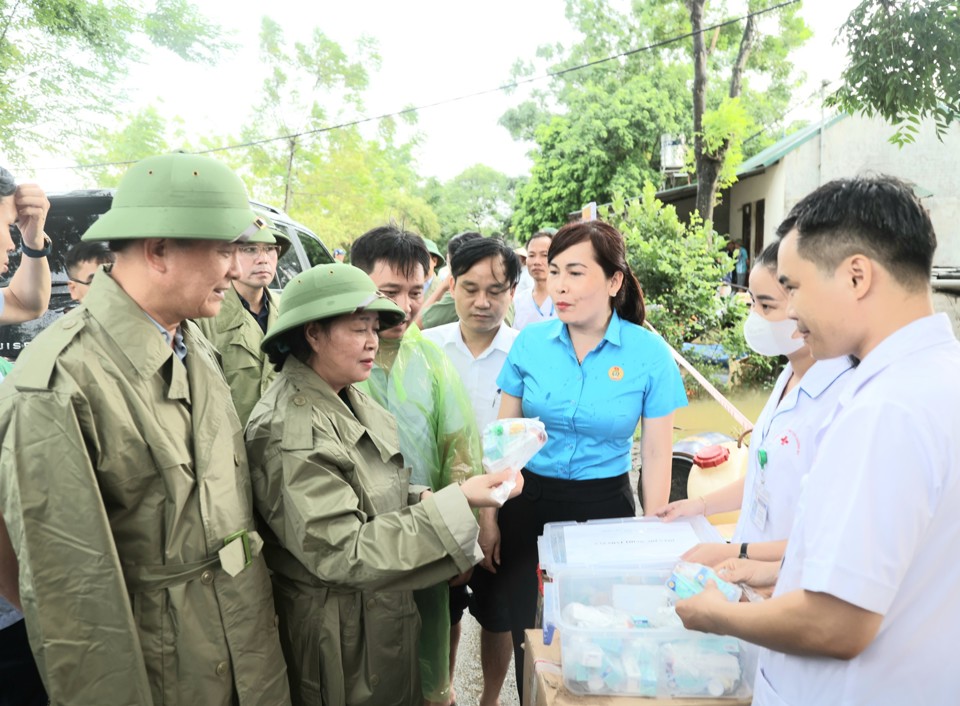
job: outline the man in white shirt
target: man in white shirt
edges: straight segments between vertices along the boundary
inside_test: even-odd
[[[773,599],[759,604],[727,604],[713,588],[676,606],[687,627],[737,636],[763,646],[753,704],[954,704],[960,691],[960,672],[949,666],[960,626],[960,566],[951,556],[960,542],[960,405],[960,346],[945,315],[933,313],[929,281],[936,238],[927,212],[908,186],[888,176],[839,180],[828,183],[797,204],[779,230],[785,236],[780,250],[779,276],[790,297],[790,314],[817,359],[856,355],[861,362],[819,433],[818,450],[809,474]]]
[[[520,272],[519,260],[513,251],[497,238],[481,238],[465,242],[451,257],[452,292],[459,321],[423,331],[423,336],[437,344],[450,359],[458,372],[470,397],[480,430],[498,417],[501,394],[495,382],[518,332],[503,322],[515,291]],[[469,584],[473,592],[469,605],[472,613],[481,626],[481,660],[484,684],[479,706],[496,706],[512,653],[509,615],[506,610],[510,596],[505,596],[497,580],[496,565],[499,561],[499,550],[497,546],[474,571]],[[451,663],[455,663],[457,631],[451,631]],[[451,616],[452,624],[458,624],[463,608],[462,600],[459,614]],[[451,593],[451,609],[457,603]]]
[[[513,326],[518,332],[530,324],[556,318],[556,311],[552,300],[547,291],[548,262],[547,257],[555,229],[544,229],[532,235],[526,246],[528,272],[533,281],[533,287],[518,294],[515,301],[515,316]]]

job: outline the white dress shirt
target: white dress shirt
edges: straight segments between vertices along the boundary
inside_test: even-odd
[[[451,323],[424,330],[423,336],[432,341],[445,352],[457,370],[468,393],[476,415],[478,427],[481,433],[487,424],[497,419],[502,395],[497,385],[497,378],[518,332],[503,323],[489,347],[475,358],[463,340],[459,321]]]
[[[815,362],[791,391],[783,396],[784,390],[794,371],[789,362],[781,374],[755,426],[750,439],[748,464],[740,515],[733,538],[733,543],[775,541],[788,538],[801,491],[801,480],[810,469],[816,448],[815,436],[827,415],[831,413],[852,371],[851,359],[844,357]]]
[[[547,296],[542,305],[538,307],[533,296],[533,289],[522,292],[518,290],[515,295],[514,302],[515,311],[513,328],[519,331],[529,324],[545,321],[557,318],[556,311],[551,297]]]
[[[874,706],[909,704],[955,704],[960,698],[960,673],[954,660],[960,627],[960,564],[953,555],[960,541],[960,346],[944,313],[917,320],[890,335],[865,357],[848,381],[832,414],[826,417],[774,595],[801,589],[824,592],[884,617],[877,636],[859,656],[851,660],[796,656],[765,650],[761,656],[753,702],[757,706],[785,703],[800,706],[834,704]]]

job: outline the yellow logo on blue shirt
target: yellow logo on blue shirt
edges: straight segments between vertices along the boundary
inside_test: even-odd
[[[624,372],[622,368],[618,366],[612,366],[608,371],[609,378],[613,381],[618,381],[622,380],[624,376]]]

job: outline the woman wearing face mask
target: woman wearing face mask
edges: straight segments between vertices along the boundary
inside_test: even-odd
[[[742,509],[732,543],[700,544],[683,556],[685,560],[712,566],[731,558],[746,558],[764,561],[781,560],[801,491],[801,481],[814,457],[816,431],[835,404],[852,368],[851,361],[846,357],[816,362],[796,329],[795,321],[787,317],[787,294],[777,280],[777,259],[779,244],[778,240],[767,247],[758,258],[748,281],[753,306],[744,326],[745,341],[758,354],[770,356],[786,355],[788,361],[753,429],[747,473],[745,477],[705,496],[676,501],[658,509],[655,514],[668,521],[684,516],[705,515]]]

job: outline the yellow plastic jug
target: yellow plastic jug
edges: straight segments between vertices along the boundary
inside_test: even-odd
[[[741,478],[746,474],[749,450],[746,444],[738,449],[736,440],[705,447],[696,453],[687,481],[687,497],[694,498],[704,496]],[[713,525],[735,524],[739,516],[739,510],[711,515],[707,518]]]

